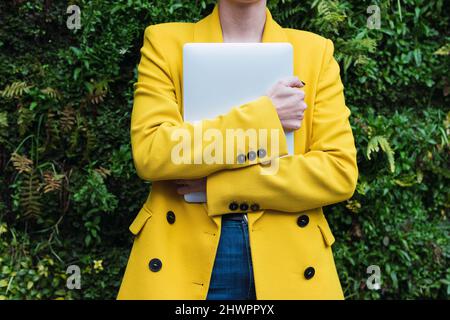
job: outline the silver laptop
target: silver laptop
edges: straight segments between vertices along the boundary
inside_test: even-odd
[[[225,114],[233,107],[247,103],[267,93],[268,89],[277,81],[282,78],[293,75],[293,49],[291,43],[186,43],[183,48],[183,93],[184,121],[191,122],[214,118],[220,115]],[[206,195],[202,192],[186,194],[184,199],[189,202],[206,202]],[[286,133],[289,154],[293,154],[294,149],[293,132]]]

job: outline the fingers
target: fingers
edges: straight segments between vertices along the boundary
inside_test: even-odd
[[[296,103],[299,103],[304,100],[305,96],[305,92],[302,90],[297,89],[299,88],[288,87],[284,87],[282,91],[283,96],[288,97],[295,99],[296,99]]]
[[[304,83],[296,76],[291,76],[280,80],[279,83],[285,86],[290,87],[295,87],[300,88],[304,86]]]
[[[286,132],[288,132],[300,129],[301,125],[301,120],[291,119],[287,120],[285,120],[281,121],[283,128]]]
[[[189,185],[196,184],[204,180],[204,178],[200,179],[193,179],[187,180],[179,179],[173,180],[176,184],[183,185]]]
[[[206,180],[207,179],[203,178],[202,179],[190,180],[174,180],[175,184],[177,184],[177,193],[181,195],[183,195],[194,192],[206,191]]]
[[[269,98],[271,98],[274,105],[275,105],[278,116],[285,131],[287,132],[300,129],[302,121],[304,117],[304,113],[307,107],[305,100],[305,92],[299,89],[306,85],[296,76],[290,76],[280,80],[269,90]]]
[[[305,92],[302,90],[298,88],[294,87],[288,87],[284,86],[280,88],[275,96],[275,97],[280,98],[292,99],[296,100],[296,103],[300,103],[300,101],[304,100],[305,96]]]
[[[201,184],[199,184],[195,185],[184,186],[177,188],[177,193],[181,195],[185,195],[186,194],[195,192],[206,191],[205,185]]]
[[[190,194],[188,193],[197,192],[201,190],[196,190],[196,188],[193,188],[189,186],[185,186],[177,188],[177,193],[181,195]]]
[[[282,92],[287,93],[291,93],[293,92],[288,90],[296,90],[298,93],[298,90],[294,88],[300,88],[304,87],[305,84],[296,76],[289,76],[291,77],[287,77],[280,80],[275,84],[267,91],[266,95],[270,97],[281,94]]]

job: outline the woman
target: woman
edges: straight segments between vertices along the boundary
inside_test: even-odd
[[[131,232],[136,236],[119,293],[118,299],[343,299],[343,294],[335,266],[331,248],[334,238],[320,207],[349,199],[355,190],[358,174],[354,141],[348,118],[350,113],[345,103],[338,65],[333,57],[333,42],[310,32],[282,28],[273,20],[264,0],[220,0],[210,15],[196,23],[167,23],[150,26],[146,29],[131,121],[131,138],[134,161],[139,177],[153,181],[151,193],[130,227]],[[174,164],[171,160],[171,150],[178,142],[170,138],[179,129],[194,131],[194,125],[182,121],[182,46],[188,42],[290,42],[294,48],[294,77],[279,80],[266,95],[230,110],[229,114],[201,123],[204,128],[219,128],[225,137],[225,130],[231,128],[271,129],[279,132],[280,149],[247,150],[244,163],[222,164]],[[203,190],[207,191],[207,202],[202,205],[184,202],[183,194]],[[283,129],[295,131],[295,156],[279,157],[287,154]],[[260,170],[269,161],[278,161],[279,169],[274,175],[263,175]]]

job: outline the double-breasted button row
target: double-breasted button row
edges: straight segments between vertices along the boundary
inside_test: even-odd
[[[250,207],[251,212],[252,211],[256,211],[260,210],[260,208],[259,204],[255,203],[254,203],[250,205],[248,203],[244,202],[240,203],[240,204],[234,201],[230,203],[229,206],[230,211],[235,211],[239,209],[241,211],[248,211]]]
[[[149,263],[149,267],[152,272],[156,272],[160,271],[162,267],[162,263],[160,259],[156,258],[152,258]],[[313,278],[315,274],[315,269],[312,267],[307,267],[304,272],[304,275],[305,279],[309,280]]]
[[[310,220],[308,215],[302,215],[297,218],[297,225],[302,228],[306,227],[309,223]],[[309,280],[313,278],[315,274],[315,270],[314,267],[308,266],[304,271],[304,276],[306,280]]]
[[[237,162],[238,164],[242,164],[246,162],[247,160],[250,161],[254,161],[257,157],[259,158],[263,158],[266,156],[267,152],[264,148],[261,148],[256,151],[250,151],[246,154],[239,154],[237,157]]]

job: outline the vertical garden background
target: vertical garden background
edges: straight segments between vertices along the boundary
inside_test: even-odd
[[[130,149],[129,126],[133,100],[133,90],[145,26],[172,21],[196,21],[210,13],[215,0],[182,0],[148,1],[141,0],[23,1],[0,1],[0,299],[114,299],[119,287],[132,242],[128,226],[144,202],[151,184],[140,180],[134,170]],[[276,21],[283,26],[315,32],[334,41],[345,89],[346,101],[352,112],[351,121],[357,144],[360,175],[356,192],[350,201],[324,208],[337,241],[333,247],[340,278],[347,299],[388,299],[447,298],[450,292],[449,251],[449,148],[450,118],[449,17],[443,1],[433,0],[332,1],[268,0],[268,5]],[[81,28],[73,31],[67,27],[67,7],[73,3],[81,8]],[[66,288],[67,267],[76,264],[81,270],[81,290]],[[381,286],[378,291],[367,288],[367,267],[380,266]],[[377,4],[380,15],[380,28],[370,29],[366,21],[375,12],[366,9]]]

